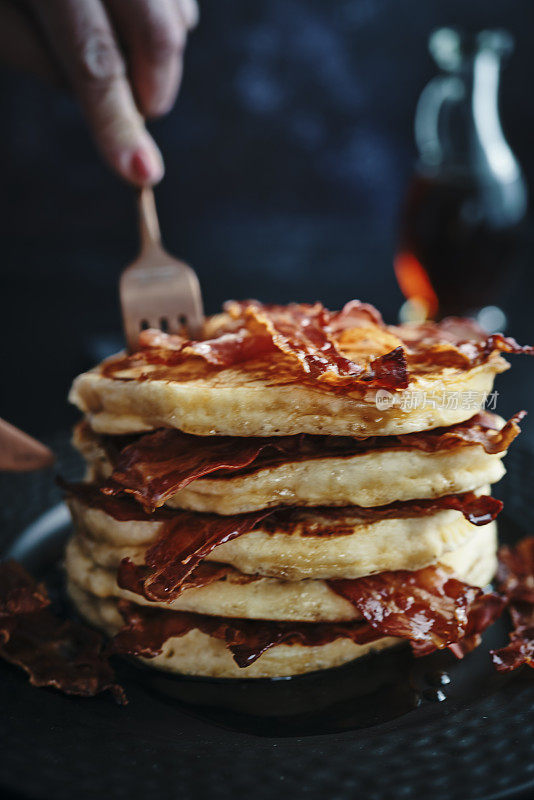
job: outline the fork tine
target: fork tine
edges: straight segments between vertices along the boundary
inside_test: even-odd
[[[200,338],[204,319],[200,286],[197,276],[190,267],[177,259],[172,258],[160,245],[159,228],[152,190],[143,188],[138,198],[141,247],[139,257],[122,273],[120,281],[120,296],[124,328],[129,352],[137,350],[140,330],[144,327],[166,329],[170,333],[184,333],[184,327],[190,338]]]

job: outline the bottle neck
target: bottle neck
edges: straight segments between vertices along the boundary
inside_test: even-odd
[[[502,183],[513,183],[521,178],[519,166],[504,136],[500,121],[498,102],[501,63],[498,54],[485,48],[463,62],[461,69],[450,75],[442,76],[443,85],[450,85],[449,96],[436,112],[437,118],[436,130],[439,141],[439,157],[434,160],[433,167],[439,171],[481,178]],[[426,160],[423,153],[421,163],[424,168]]]
[[[498,100],[500,73],[500,60],[496,53],[486,49],[476,55],[473,62],[472,75],[471,105],[473,129],[472,155],[474,169],[491,173],[497,180],[508,183],[512,183],[520,178],[520,170],[512,152],[504,136],[499,118]]]
[[[494,227],[514,224],[524,216],[527,204],[527,191],[520,167],[504,136],[499,118],[498,99],[501,62],[499,53],[489,48],[482,48],[451,70],[445,70],[426,86],[420,98],[416,112],[415,134],[420,156],[418,172],[427,178],[464,186],[466,191],[478,196],[479,211]]]

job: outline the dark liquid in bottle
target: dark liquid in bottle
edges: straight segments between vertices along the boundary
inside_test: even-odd
[[[498,304],[505,279],[515,260],[518,231],[518,225],[501,225],[487,214],[489,198],[483,197],[479,183],[470,178],[416,175],[407,194],[401,222],[400,244],[395,260],[395,269],[400,286],[407,298],[417,296],[426,301],[430,316],[462,315],[489,303]]]

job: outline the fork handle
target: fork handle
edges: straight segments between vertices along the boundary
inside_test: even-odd
[[[139,227],[141,247],[141,251],[154,248],[161,244],[161,237],[153,190],[149,187],[143,187],[138,193],[138,205]]]

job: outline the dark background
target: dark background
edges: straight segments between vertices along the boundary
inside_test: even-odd
[[[414,164],[413,113],[420,91],[436,71],[427,51],[428,32],[441,24],[461,25],[469,29],[504,26],[514,34],[517,49],[503,73],[501,110],[506,134],[523,167],[531,189],[534,185],[534,4],[528,0],[238,0],[202,0],[200,25],[189,41],[182,92],[174,112],[151,127],[166,159],[167,176],[156,194],[167,248],[197,268],[209,313],[230,297],[278,301],[319,299],[332,308],[355,296],[378,305],[388,321],[395,321],[402,300],[392,270],[399,206]],[[74,102],[66,95],[5,69],[0,71],[1,246],[0,283],[2,329],[0,414],[34,434],[46,436],[68,426],[76,416],[64,400],[72,377],[121,344],[116,289],[118,274],[136,252],[136,231],[132,190],[118,181],[99,161]],[[534,342],[532,299],[534,281],[528,258],[534,250],[534,236],[529,225],[524,273],[508,302],[510,332],[523,342]],[[529,405],[534,373],[528,359],[514,359],[514,375],[500,378],[498,410],[505,414]]]

